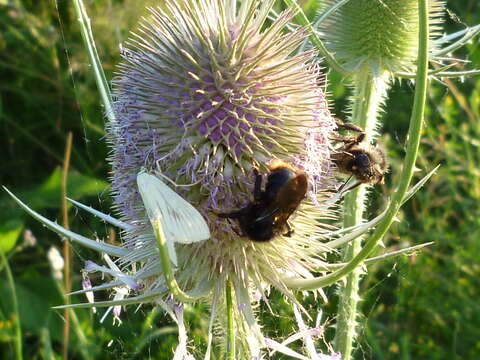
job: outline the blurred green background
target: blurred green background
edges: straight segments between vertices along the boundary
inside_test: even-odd
[[[435,245],[415,256],[400,258],[371,267],[361,286],[363,297],[360,335],[355,359],[480,359],[480,353],[480,122],[480,76],[475,78],[430,83],[427,118],[418,166],[418,179],[437,164],[443,165],[434,177],[402,210],[399,223],[395,224],[385,240],[386,247],[391,250],[434,240]],[[104,139],[104,115],[70,1],[0,0],[0,151],[2,158],[0,182],[48,218],[62,221],[61,194],[62,167],[67,133],[73,132],[72,158],[68,177],[68,195],[109,213],[107,148]],[[47,253],[51,246],[62,247],[61,240],[23,212],[1,190],[0,195],[0,246],[6,254],[14,279],[23,334],[24,359],[48,359],[61,358],[63,342],[63,312],[49,309],[64,302],[59,283],[52,275]],[[114,327],[110,318],[100,325],[100,315],[79,309],[72,324],[69,351],[71,359],[171,359],[177,331],[166,315],[150,306],[144,306],[137,311],[131,306],[122,315],[123,324]],[[144,7],[159,2],[139,0],[86,1],[101,59],[108,79],[112,76],[118,57],[119,47],[144,11]],[[375,189],[371,201],[372,216],[390,193],[401,165],[413,94],[412,83],[395,83],[385,109],[382,141],[391,159],[391,172],[384,186]],[[14,359],[14,312],[5,264],[0,260],[0,359]],[[449,0],[445,28],[449,33],[480,22],[480,2],[476,0]],[[275,313],[261,312],[269,336],[289,335],[294,329],[289,307],[274,293]],[[113,230],[85,214],[70,207],[70,228],[90,237],[108,238],[115,242]],[[344,116],[348,89],[338,74],[331,73],[329,77],[333,111]],[[186,317],[196,344],[205,344],[206,324],[202,306],[187,309]],[[88,250],[73,245],[73,289],[80,289],[81,269],[85,260],[98,257]],[[480,42],[478,37],[455,55],[471,61],[467,68],[480,68]],[[336,307],[335,288],[326,290],[331,302],[322,306],[324,317],[332,325]],[[306,8],[312,17],[316,8],[315,1],[308,1]],[[334,332],[331,326],[324,334],[328,342]],[[83,296],[74,296],[72,302],[85,302]],[[201,345],[196,356],[201,358]],[[314,300],[309,300],[313,312]]]

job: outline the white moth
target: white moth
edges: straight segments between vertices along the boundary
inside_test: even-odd
[[[159,220],[162,226],[170,259],[175,266],[177,265],[177,258],[174,243],[188,244],[205,240],[210,238],[210,232],[207,223],[201,214],[189,203],[158,178],[153,175],[142,172],[137,175],[138,188],[150,221],[153,227]]]

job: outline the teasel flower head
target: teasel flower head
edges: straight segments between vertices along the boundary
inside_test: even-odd
[[[253,283],[263,296],[266,288],[272,284],[294,300],[293,294],[281,283],[278,270],[299,273],[316,268],[317,255],[324,252],[320,239],[326,230],[318,225],[318,218],[330,216],[318,204],[329,181],[329,135],[335,126],[329,113],[325,95],[319,84],[320,72],[312,52],[292,54],[308,34],[304,29],[288,33],[283,30],[294,14],[288,9],[267,27],[266,20],[274,1],[243,1],[239,7],[236,1],[168,1],[165,9],[151,9],[149,17],[127,43],[114,84],[116,121],[108,125],[108,136],[111,146],[112,182],[115,204],[124,221],[135,226],[124,234],[127,246],[133,250],[127,263],[147,262],[137,273],[147,289],[162,287],[163,279],[154,269],[159,269],[155,238],[137,187],[136,177],[142,169],[152,173],[159,172],[181,186],[174,189],[198,210],[208,222],[211,239],[195,244],[177,245],[179,261],[176,275],[183,287],[203,286],[205,294],[222,287],[227,278],[231,281],[237,295],[246,299]],[[254,178],[253,166],[266,173],[268,164],[277,159],[284,160],[308,174],[311,185],[309,199],[301,207],[292,224],[295,234],[289,238],[280,236],[268,243],[255,243],[238,235],[238,222],[219,218],[217,214],[239,209],[252,200]]]
[[[411,72],[415,70],[419,29],[418,24],[419,15],[417,0],[406,0],[402,1],[392,0],[373,1],[367,0],[350,1],[340,7],[325,21],[321,25],[319,30],[327,48],[335,57],[338,62],[348,71],[353,72],[366,65],[373,73],[379,74],[385,71],[390,73]],[[430,36],[432,40],[440,35],[445,3],[438,0],[431,0],[429,4],[430,26]],[[327,9],[336,4],[337,0],[328,0],[322,3],[322,9]],[[431,53],[435,53],[438,43],[431,41]]]
[[[203,241],[175,245],[177,257],[173,275],[178,286],[191,299],[203,299],[210,303],[212,311],[211,328],[227,328],[223,308],[233,308],[238,359],[261,357],[260,348],[276,343],[265,340],[255,319],[254,308],[260,299],[267,301],[268,290],[273,286],[292,302],[302,309],[293,293],[283,281],[284,277],[309,277],[324,264],[322,256],[328,251],[324,241],[331,229],[319,220],[334,217],[325,201],[330,195],[330,136],[336,125],[329,113],[319,66],[313,51],[295,52],[309,34],[302,27],[290,33],[284,28],[296,13],[289,8],[271,22],[266,20],[275,1],[246,0],[241,2],[234,0],[167,0],[162,8],[150,9],[150,13],[123,48],[123,58],[113,82],[114,118],[107,125],[107,136],[111,149],[109,160],[112,167],[111,178],[115,208],[120,216],[118,220],[75,202],[79,206],[121,228],[124,245],[120,247],[89,240],[66,230],[36,214],[48,226],[85,245],[102,251],[106,266],[88,260],[84,270],[84,278],[95,272],[112,276],[112,282],[101,285],[85,281],[84,294],[110,288],[115,292],[113,302],[92,302],[91,307],[110,306],[115,317],[120,316],[120,305],[154,302],[164,307],[178,324],[180,342],[174,358],[187,358],[185,327],[183,323],[183,306],[169,288],[172,278],[165,271],[165,262],[159,249],[157,229],[152,225],[150,216],[161,202],[138,189],[150,178],[139,174],[157,177],[197,210],[206,221],[211,237]],[[285,161],[309,177],[309,192],[290,221],[294,232],[290,237],[280,235],[268,242],[255,242],[239,235],[238,221],[221,218],[217,214],[238,210],[253,200],[254,167],[265,175],[270,164],[278,160]]]

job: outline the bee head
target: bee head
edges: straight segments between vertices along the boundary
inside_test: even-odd
[[[377,148],[373,148],[371,151],[359,150],[361,151],[352,152],[353,158],[349,163],[350,170],[360,181],[372,184],[383,183],[385,173],[387,172],[388,166],[383,151]]]
[[[354,159],[353,158],[352,170],[363,169],[361,168],[366,168],[370,167],[371,163],[369,156],[365,153],[358,153],[360,154],[356,155]]]

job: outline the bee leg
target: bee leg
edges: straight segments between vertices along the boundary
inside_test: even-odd
[[[330,140],[335,141],[346,143],[356,142],[356,139],[351,138],[342,136],[333,136],[329,138]]]
[[[293,235],[294,231],[291,227],[289,223],[288,222],[287,220],[286,224],[287,232],[283,234],[283,236],[290,237]]]
[[[234,213],[222,214],[217,214],[219,217],[228,219],[229,224],[231,224],[230,218],[231,219],[240,217],[235,213],[238,213],[238,211]],[[234,226],[231,227],[231,228],[234,232],[236,234],[240,237],[246,237],[246,234],[240,229]],[[232,215],[233,214],[235,215]]]
[[[240,237],[246,237],[246,234],[241,231],[241,230],[234,227],[232,227],[232,229],[235,233],[236,234]]]
[[[228,222],[231,223],[230,219],[238,219],[244,216],[247,211],[247,208],[242,208],[242,209],[228,213],[215,213],[218,217],[228,219]],[[231,229],[240,237],[246,237],[246,234],[240,229],[232,225]]]
[[[360,181],[358,181],[356,182],[347,188],[342,190],[342,196],[345,193],[354,189],[363,183]]]
[[[364,141],[366,136],[367,135],[363,132],[355,139],[355,143],[358,144]]]
[[[349,182],[353,176],[354,175],[350,175],[346,181],[338,188],[337,192],[339,193],[343,193],[345,191],[344,189]]]
[[[349,161],[354,159],[354,157],[351,153],[347,152],[356,144],[351,144],[348,146],[346,146],[339,149],[334,153],[331,155],[331,159],[334,163],[338,165],[342,163],[342,162]]]
[[[344,142],[342,143],[346,144],[341,148],[342,151],[347,152],[354,146],[359,144],[365,140],[366,134],[362,132],[363,133],[359,134],[356,138],[337,138],[332,140]]]
[[[340,151],[346,151],[353,147],[353,146],[357,145],[364,140],[366,134],[362,133],[360,135],[355,138],[340,136],[334,136],[329,138],[330,140],[344,143],[344,146],[337,150]]]
[[[221,218],[233,219],[237,219],[245,215],[245,208],[242,208],[242,209],[228,213],[217,213],[216,215],[220,217]]]
[[[345,130],[349,130],[362,133],[365,131],[360,127],[356,125],[348,123],[343,122],[342,120],[336,117],[334,117],[337,127]]]
[[[254,186],[254,199],[255,201],[259,201],[261,198],[262,193],[261,189],[262,183],[262,176],[263,175],[259,174],[258,169],[254,168],[255,181]]]

